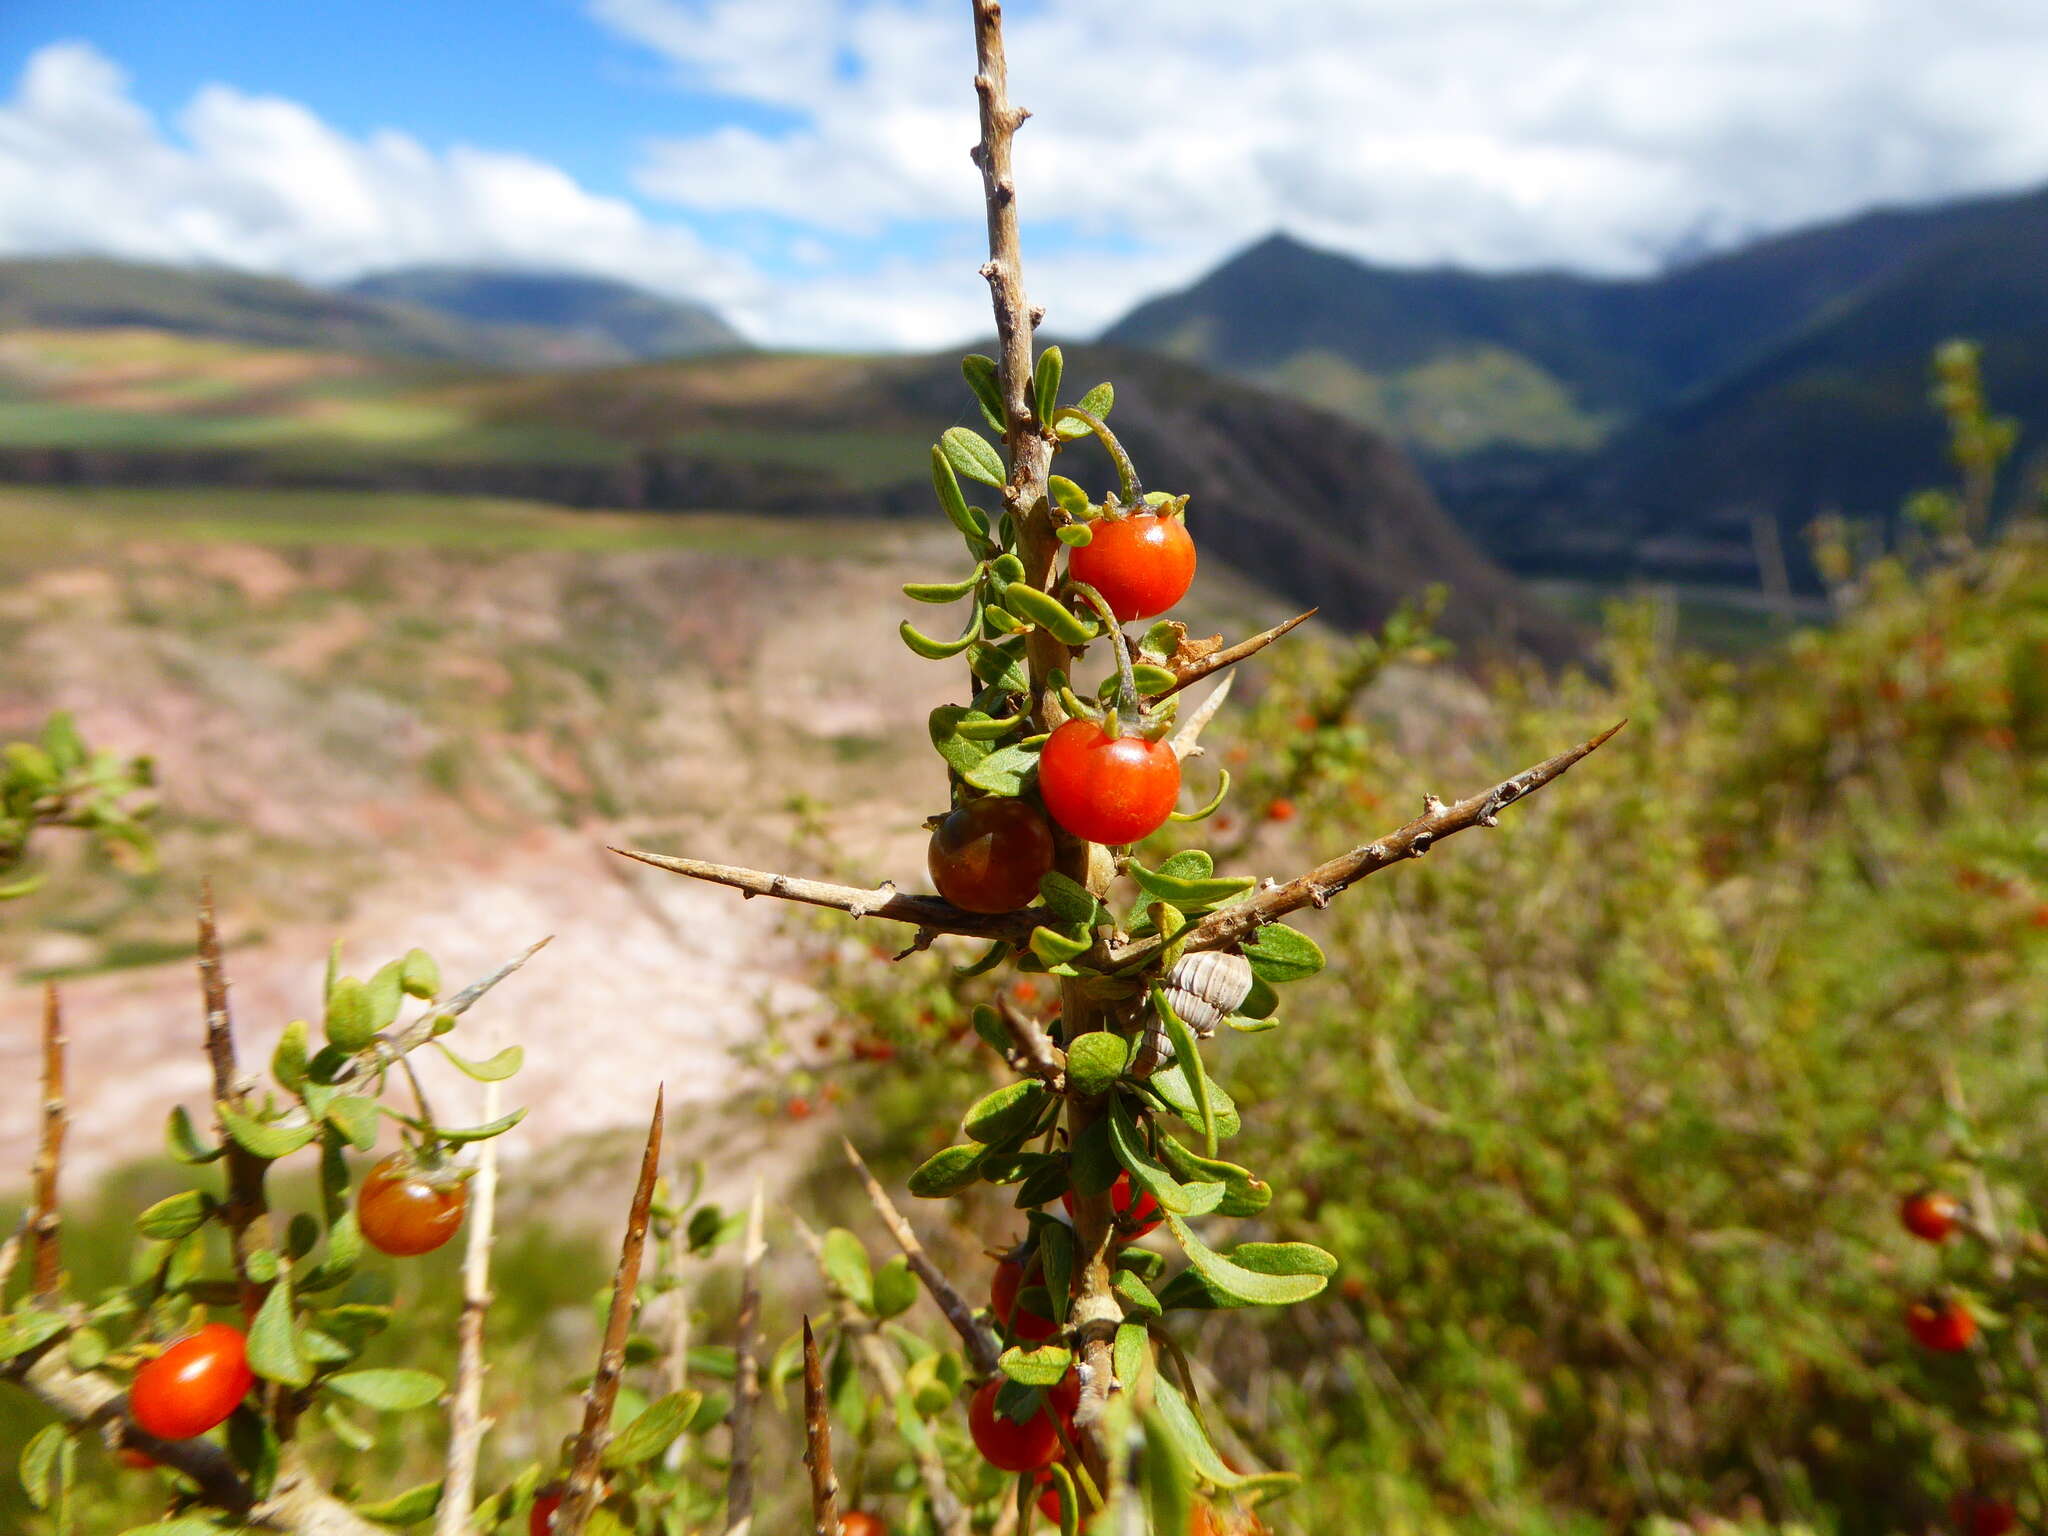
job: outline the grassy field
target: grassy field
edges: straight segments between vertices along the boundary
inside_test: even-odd
[[[569,510],[541,503],[412,493],[212,489],[0,488],[0,547],[24,553],[53,546],[102,544],[136,539],[250,543],[278,547],[356,546],[395,549],[467,550],[481,553],[675,551],[835,560],[870,552],[892,535],[891,526],[849,519],[806,522],[802,539],[791,539],[788,521],[743,513],[657,514]]]

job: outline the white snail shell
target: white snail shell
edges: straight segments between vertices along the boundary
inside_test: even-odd
[[[1252,990],[1253,974],[1249,961],[1241,954],[1218,951],[1205,951],[1184,955],[1164,976],[1161,987],[1168,1005],[1198,1038],[1211,1038],[1221,1020],[1242,1005]]]

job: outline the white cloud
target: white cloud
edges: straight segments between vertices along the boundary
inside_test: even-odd
[[[1011,0],[1009,23],[1014,94],[1038,114],[1018,141],[1032,293],[1060,334],[1083,334],[1273,229],[1383,261],[1641,272],[1678,247],[1730,241],[1868,207],[2048,181],[2048,8],[2025,0],[1095,0]],[[583,0],[595,21],[665,59],[686,91],[763,105],[792,126],[765,130],[737,121],[638,147],[637,188],[674,217],[593,192],[544,160],[465,146],[436,152],[401,132],[343,135],[298,103],[210,85],[166,128],[133,103],[118,67],[85,44],[55,44],[33,55],[13,100],[0,105],[0,251],[97,249],[149,260],[218,262],[326,279],[420,260],[578,266],[705,299],[769,344],[938,347],[985,329],[978,180],[965,154],[975,135],[970,26],[962,0]],[[699,229],[746,226],[747,251],[778,250],[775,276],[739,249],[699,238]]]
[[[573,266],[707,299],[745,321],[771,314],[775,294],[745,262],[708,247],[682,226],[656,224],[626,200],[594,195],[557,168],[530,157],[459,146],[438,155],[403,133],[383,131],[358,140],[340,133],[299,104],[214,85],[201,90],[179,116],[177,142],[129,98],[120,68],[85,43],[58,43],[32,55],[13,99],[0,107],[0,251],[21,253],[87,250],[136,260],[233,266],[326,281],[416,262]]]
[[[1013,94],[1038,114],[1018,142],[1024,210],[1137,249],[1097,273],[1108,289],[1048,297],[1056,315],[1102,317],[1187,264],[1283,227],[1317,242],[1394,263],[1449,261],[1494,269],[1556,264],[1609,272],[1644,271],[1681,243],[1734,239],[1864,208],[2048,180],[2048,9],[2006,0],[1265,0],[1046,0],[1010,8]],[[684,84],[798,110],[807,122],[789,133],[736,128],[650,146],[638,171],[641,190],[689,209],[771,213],[845,235],[870,235],[896,221],[973,219],[976,187],[961,158],[973,135],[969,23],[960,0],[587,0],[597,20],[670,58]]]

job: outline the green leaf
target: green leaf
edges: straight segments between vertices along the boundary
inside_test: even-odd
[[[273,1075],[279,1084],[288,1091],[297,1094],[302,1092],[307,1082],[307,1070],[310,1053],[310,1026],[303,1020],[294,1020],[286,1026],[274,1051],[271,1064]]]
[[[136,1221],[137,1230],[147,1237],[163,1240],[179,1239],[199,1229],[208,1219],[215,1208],[213,1200],[201,1190],[187,1190],[153,1204],[138,1215]]]
[[[989,1145],[1023,1134],[1036,1124],[1052,1100],[1050,1093],[1036,1080],[1022,1080],[997,1089],[977,1101],[963,1117],[962,1130],[975,1142]]]
[[[1030,1227],[1037,1236],[1040,1265],[1052,1307],[1051,1315],[1063,1324],[1068,1316],[1075,1243],[1073,1228],[1042,1213],[1035,1213]]]
[[[1126,1316],[1155,1317],[1164,1314],[1161,1304],[1141,1277],[1128,1270],[1118,1270],[1112,1278],[1112,1289],[1127,1303]]]
[[[1242,945],[1242,953],[1250,963],[1255,976],[1270,985],[1279,985],[1311,977],[1324,968],[1326,957],[1312,938],[1284,924],[1274,923],[1261,928],[1253,939]]]
[[[897,1253],[873,1273],[874,1312],[878,1317],[885,1320],[901,1315],[914,1305],[919,1292],[919,1284],[905,1257]]]
[[[905,595],[916,601],[931,604],[944,604],[954,602],[972,592],[980,582],[982,572],[978,570],[963,580],[950,583],[905,583],[901,589]]]
[[[1273,1306],[1294,1304],[1320,1294],[1337,1265],[1333,1256],[1306,1243],[1242,1244],[1227,1257],[1204,1246],[1176,1213],[1166,1210],[1164,1216],[1201,1280],[1229,1304]]]
[[[610,1470],[642,1464],[661,1456],[688,1427],[702,1404],[703,1393],[692,1390],[683,1390],[655,1399],[612,1439],[603,1452],[602,1465]]]
[[[109,1345],[104,1335],[94,1328],[82,1327],[74,1332],[67,1342],[67,1360],[74,1369],[80,1371],[95,1370],[105,1363],[109,1353]]]
[[[38,1509],[47,1509],[57,1494],[58,1453],[66,1441],[68,1427],[61,1423],[52,1423],[39,1430],[24,1447],[18,1463],[19,1477],[31,1504]]]
[[[1146,1149],[1136,1123],[1127,1104],[1120,1095],[1110,1101],[1108,1118],[1111,1143],[1119,1164],[1131,1174],[1132,1182],[1151,1195],[1167,1214],[1202,1215],[1213,1209],[1224,1193],[1220,1184],[1181,1185]]]
[[[1004,1351],[998,1362],[999,1368],[1011,1380],[1030,1387],[1050,1387],[1057,1384],[1073,1366],[1073,1352],[1066,1346],[1048,1343],[1028,1351],[1017,1345]]]
[[[834,1227],[827,1232],[823,1241],[822,1265],[827,1276],[838,1292],[865,1312],[874,1311],[873,1276],[867,1251],[857,1236],[845,1229]]]
[[[1034,372],[1033,389],[1036,418],[1041,425],[1051,421],[1057,408],[1058,393],[1063,373],[1063,356],[1060,348],[1056,345],[1046,348],[1038,357]]]
[[[1084,1097],[1098,1097],[1109,1089],[1128,1067],[1130,1041],[1109,1031],[1092,1031],[1074,1038],[1066,1047],[1068,1081]]]
[[[942,434],[940,446],[950,467],[960,475],[1000,489],[1007,481],[1001,456],[988,441],[972,429],[957,426],[948,429]]]
[[[1153,1408],[1159,1428],[1176,1443],[1179,1453],[1202,1481],[1223,1491],[1292,1482],[1292,1477],[1270,1473],[1245,1474],[1234,1471],[1216,1450],[1195,1409],[1174,1382],[1161,1372],[1154,1379]]]
[[[1144,1324],[1127,1322],[1118,1326],[1113,1343],[1113,1363],[1116,1379],[1126,1390],[1141,1391],[1149,1385],[1149,1379],[1155,1374],[1152,1369],[1152,1351],[1149,1330]]]
[[[1047,967],[1057,967],[1073,960],[1088,950],[1093,942],[1092,936],[1074,938],[1041,925],[1034,928],[1029,938],[1029,948]]]
[[[368,988],[356,978],[343,976],[335,981],[327,1001],[325,1016],[326,1039],[338,1050],[353,1055],[368,1046],[376,1034],[375,1007]]]
[[[1150,990],[1152,1007],[1174,1047],[1176,1061],[1182,1065],[1194,1098],[1198,1126],[1203,1136],[1206,1155],[1213,1157],[1216,1149],[1217,1125],[1205,1064],[1193,1033],[1171,1006],[1162,987],[1155,983]]]
[[[997,363],[992,359],[976,353],[962,359],[962,373],[991,429],[1000,434],[1005,431],[1004,410]]]
[[[1213,1181],[1224,1183],[1226,1193],[1216,1209],[1219,1215],[1242,1218],[1259,1214],[1270,1202],[1274,1193],[1270,1186],[1239,1165],[1193,1152],[1172,1136],[1161,1132],[1157,1138],[1157,1149],[1163,1161],[1185,1182]]]
[[[378,1128],[379,1106],[375,1100],[360,1095],[338,1095],[328,1104],[325,1119],[358,1151],[368,1152],[374,1147]]]
[[[969,711],[960,720],[956,728],[958,735],[976,743],[997,740],[1012,733],[1024,723],[1026,717],[1021,710],[1006,717],[997,718],[980,711]]]
[[[427,1372],[409,1369],[366,1369],[338,1374],[327,1379],[325,1386],[356,1402],[381,1412],[401,1412],[423,1408],[437,1401],[446,1389],[440,1378]]]
[[[1140,1480],[1151,1530],[1162,1532],[1188,1531],[1193,1523],[1195,1473],[1184,1448],[1155,1403],[1143,1415],[1145,1437]]]
[[[405,994],[402,982],[403,963],[395,960],[379,968],[366,986],[374,1027],[380,1031],[389,1027],[396,1021]]]
[[[1078,616],[1055,597],[1019,580],[1010,584],[1003,591],[1002,605],[1023,620],[1038,626],[1069,646],[1084,646],[1097,635],[1098,625]]]
[[[0,1320],[0,1360],[10,1359],[42,1344],[62,1333],[67,1325],[63,1316],[31,1309],[20,1309]]]
[[[1175,1115],[1197,1130],[1202,1126],[1202,1114],[1187,1076],[1184,1062],[1176,1060],[1144,1080],[1145,1089]],[[1238,1134],[1241,1129],[1241,1120],[1233,1101],[1220,1084],[1210,1079],[1208,1086],[1210,1106],[1217,1136],[1226,1138]]]
[[[1071,548],[1084,547],[1092,543],[1094,535],[1091,527],[1083,523],[1070,523],[1059,526],[1055,531],[1060,542]]]
[[[953,1195],[979,1181],[981,1161],[988,1149],[982,1145],[970,1143],[948,1147],[933,1155],[910,1174],[907,1184],[910,1193],[921,1198],[940,1198]]]
[[[1148,663],[1136,662],[1133,666],[1133,680],[1139,694],[1145,697],[1153,697],[1166,693],[1176,685],[1178,678],[1170,669]]]
[[[397,1526],[406,1526],[421,1522],[435,1514],[442,1499],[442,1483],[438,1482],[416,1486],[380,1503],[356,1505],[355,1513],[376,1523]]]
[[[486,1140],[502,1134],[517,1125],[526,1116],[526,1108],[522,1106],[508,1114],[477,1126],[462,1128],[436,1126],[433,1133],[441,1140],[453,1143],[468,1143]]]
[[[247,1353],[250,1370],[264,1379],[295,1387],[307,1386],[312,1378],[312,1370],[299,1351],[293,1314],[291,1281],[287,1274],[273,1283],[248,1331]]]
[[[1150,896],[1186,911],[1209,908],[1251,889],[1256,882],[1253,877],[1221,878],[1186,878],[1168,873],[1164,866],[1155,873],[1134,859],[1128,865],[1128,872],[1136,883]]]
[[[1092,929],[1109,920],[1109,914],[1100,901],[1077,882],[1053,870],[1040,878],[1039,887],[1049,912],[1060,920],[1061,925],[1073,929]]]
[[[964,536],[972,553],[978,560],[989,547],[987,516],[968,505],[960,489],[958,481],[943,449],[936,445],[931,450],[932,478],[935,492],[948,518]]]
[[[488,1059],[475,1061],[463,1057],[437,1039],[432,1043],[463,1074],[479,1082],[498,1082],[508,1079],[517,1073],[523,1064],[523,1047],[516,1045],[507,1046]]]
[[[374,1434],[363,1427],[341,1410],[339,1405],[330,1401],[322,1404],[322,1415],[331,1430],[342,1443],[359,1452],[370,1450],[376,1443]]]
[[[225,1154],[225,1145],[209,1146],[200,1140],[189,1114],[181,1105],[171,1111],[167,1125],[166,1136],[169,1153],[175,1161],[188,1165],[202,1165],[216,1160]]]
[[[432,956],[422,949],[416,947],[408,951],[401,963],[401,982],[404,992],[419,1000],[430,1001],[439,995],[441,984],[440,969]]]
[[[1076,404],[1081,409],[1101,419],[1106,418],[1113,404],[1114,396],[1113,386],[1105,381],[1086,392]],[[1069,418],[1058,423],[1054,430],[1059,438],[1070,440],[1088,435],[1091,430],[1084,422]]]
[[[1068,516],[1080,522],[1087,522],[1093,511],[1093,507],[1085,491],[1075,482],[1062,476],[1053,475],[1048,478],[1048,493],[1055,505]]]
[[[990,794],[1011,798],[1019,797],[1036,773],[1043,744],[1041,739],[1004,746],[990,753],[962,775],[965,782]]]
[[[361,1259],[364,1246],[354,1209],[344,1209],[332,1222],[328,1231],[326,1252],[320,1263],[305,1275],[299,1283],[299,1289],[307,1292],[326,1289],[347,1279]]]
[[[982,636],[982,621],[978,608],[969,618],[966,631],[955,641],[942,641],[925,635],[906,619],[899,624],[899,634],[908,648],[925,659],[942,660],[957,655],[972,645]]]
[[[319,1123],[311,1122],[290,1126],[265,1122],[243,1113],[224,1102],[215,1107],[220,1121],[234,1141],[250,1154],[269,1162],[290,1155],[312,1142],[319,1133]]]
[[[224,1528],[211,1519],[186,1516],[130,1528],[123,1532],[121,1536],[223,1536]]]
[[[1120,1169],[1110,1135],[1108,1117],[1099,1117],[1089,1123],[1075,1139],[1070,1152],[1070,1180],[1073,1191],[1080,1195],[1096,1195],[1110,1191]]]

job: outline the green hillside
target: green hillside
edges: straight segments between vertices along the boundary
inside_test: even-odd
[[[679,357],[745,349],[745,338],[704,305],[665,298],[627,283],[570,272],[526,272],[424,265],[374,274],[347,285],[344,291],[362,297],[402,303],[465,321],[494,326],[518,326],[558,333],[587,354],[580,361],[617,361]]]
[[[924,517],[929,511],[928,445],[961,419],[958,358],[860,358],[746,353],[582,371],[498,372],[310,349],[265,347],[149,331],[24,331],[0,342],[0,479],[145,487],[209,485],[454,492],[590,507],[769,512],[805,517]],[[1122,379],[1117,429],[1165,484],[1191,493],[1205,551],[1264,586],[1345,625],[1375,624],[1421,587],[1441,580],[1462,598],[1454,631],[1475,653],[1524,649],[1555,660],[1577,653],[1575,629],[1523,594],[1457,531],[1406,458],[1385,439],[1351,423],[1164,359],[1075,351],[1069,376]],[[1092,444],[1074,449],[1075,473],[1107,482],[1107,463]]]
[[[1106,340],[1159,351],[1263,382],[1378,425],[1434,456],[1456,456],[1491,447],[1587,449],[1611,428],[1683,398],[1769,351],[1787,335],[1950,240],[1987,235],[2033,216],[2043,196],[1970,200],[1927,209],[1881,211],[1748,245],[1641,280],[1606,280],[1559,272],[1488,274],[1454,268],[1390,269],[1274,236],[1233,258],[1186,291],[1150,300],[1109,329]]]

